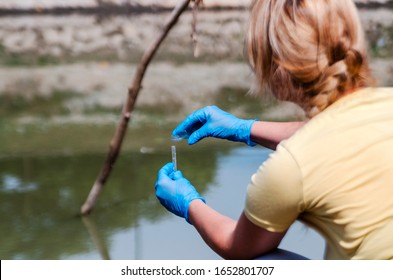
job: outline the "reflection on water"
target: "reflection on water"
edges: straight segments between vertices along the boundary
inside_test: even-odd
[[[56,259],[91,250],[88,246],[90,237],[87,233],[100,232],[105,244],[114,232],[124,229],[134,227],[140,219],[146,219],[153,223],[161,219],[165,212],[158,204],[154,195],[154,186],[157,170],[170,159],[170,154],[144,154],[135,152],[122,156],[98,204],[95,215],[89,221],[80,219],[76,215],[99,169],[102,162],[103,155],[82,155],[47,157],[15,158],[0,159],[0,219],[2,224],[0,231],[2,238],[0,249],[0,257],[10,259]],[[192,181],[198,186],[200,191],[204,192],[208,183],[212,181],[216,168],[219,151],[212,150],[206,151],[206,157],[196,156],[191,150],[182,155],[183,159],[181,166]]]
[[[144,154],[140,153],[128,153],[121,157],[107,186],[92,216],[88,218],[81,218],[76,215],[101,164],[102,155],[61,156],[46,158],[13,158],[0,160],[0,219],[2,224],[0,231],[2,238],[0,249],[0,259],[190,259],[218,259],[217,255],[206,246],[193,228],[179,218],[170,214],[159,205],[154,193],[154,187],[157,171],[162,165],[170,160],[170,148],[167,153]],[[224,145],[198,148],[178,145],[179,167],[213,207],[231,217],[237,218],[242,210],[246,186],[250,176],[268,155],[269,151],[261,148],[238,148]],[[323,249],[323,241],[316,239],[320,250],[313,249],[307,253],[307,245],[300,252],[314,258],[321,258]],[[290,248],[297,243],[292,240],[283,247]],[[302,241],[310,245],[310,238]]]
[[[0,192],[26,192],[33,191],[37,189],[37,184],[28,182],[24,183],[17,177],[10,175],[5,174],[3,177],[1,188]]]

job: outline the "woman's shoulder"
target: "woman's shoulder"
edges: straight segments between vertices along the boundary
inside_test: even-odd
[[[384,102],[388,101],[393,102],[393,87],[368,87],[366,88],[358,89],[346,95],[339,99],[329,107],[323,112],[321,114],[325,112],[329,112],[333,110],[345,109],[350,108],[357,105],[366,104],[371,105],[370,101],[374,103],[379,101]],[[372,107],[369,108],[372,109]]]
[[[354,92],[345,96],[316,116],[309,121],[291,137],[281,144],[297,158],[307,154],[319,154],[323,151],[334,151],[333,147],[347,146],[355,139],[360,140],[358,133],[362,133],[366,135],[370,128],[377,125],[381,127],[382,124],[386,125],[389,130],[393,125],[393,88],[366,88]]]

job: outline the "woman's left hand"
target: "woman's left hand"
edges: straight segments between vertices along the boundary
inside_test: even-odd
[[[169,211],[176,215],[185,218],[190,224],[188,217],[188,208],[190,203],[195,199],[199,199],[205,202],[205,199],[201,197],[194,187],[187,179],[183,177],[181,171],[174,171],[174,167],[173,163],[168,163],[163,167],[161,168],[158,174],[158,178],[155,185],[156,195],[161,204]]]

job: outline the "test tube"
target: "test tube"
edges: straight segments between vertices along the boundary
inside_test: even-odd
[[[176,152],[176,148],[173,144],[171,147],[172,155],[172,162],[174,166],[173,170],[176,171],[177,171],[177,163]]]

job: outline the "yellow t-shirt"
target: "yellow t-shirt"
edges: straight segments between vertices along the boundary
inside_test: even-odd
[[[252,177],[247,193],[245,213],[249,220],[261,227],[274,232],[284,232],[297,218],[319,231],[327,239],[326,259],[393,259],[393,88],[366,88],[343,97],[311,120],[293,136],[279,145],[277,149]]]

